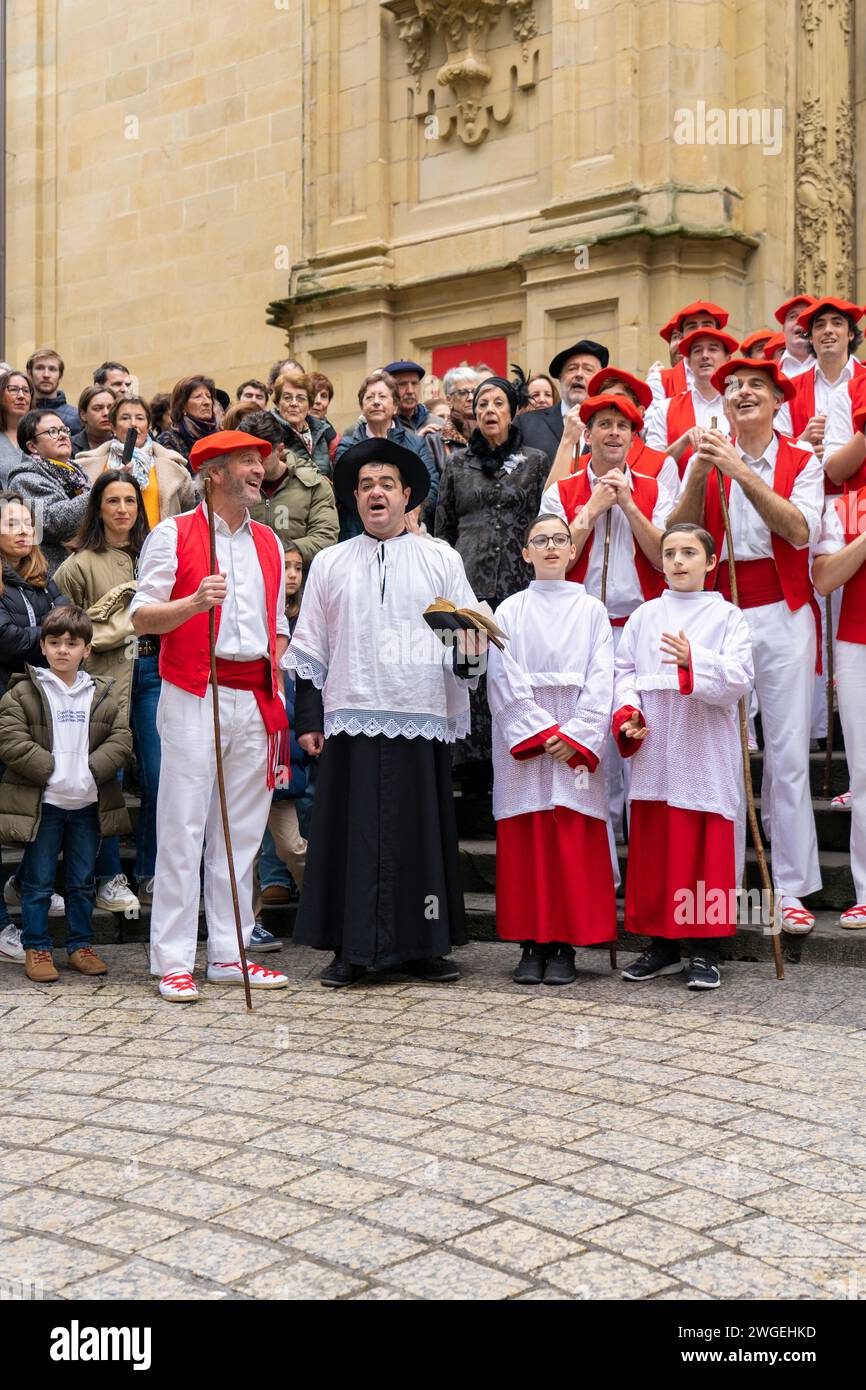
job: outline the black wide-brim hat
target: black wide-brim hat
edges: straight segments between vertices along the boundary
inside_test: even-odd
[[[336,495],[343,504],[349,506],[354,502],[354,495],[360,470],[366,464],[376,463],[393,465],[398,468],[405,485],[411,489],[407,510],[413,510],[425,500],[430,490],[431,481],[429,473],[422,459],[414,452],[390,440],[370,437],[348,448],[335,463],[333,470],[333,484]]]
[[[566,361],[572,356],[579,355],[591,355],[597,359],[602,369],[607,367],[609,363],[609,350],[603,345],[590,339],[582,339],[556,354],[549,364],[549,374],[556,379],[560,377]]]

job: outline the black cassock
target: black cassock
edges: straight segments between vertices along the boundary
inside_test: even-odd
[[[299,944],[338,952],[346,963],[378,969],[394,968],[407,961],[447,955],[453,946],[467,942],[449,744],[434,739],[339,733],[327,738],[319,766],[301,899],[293,939]],[[296,684],[296,734],[323,730],[322,695],[311,682],[298,677]],[[464,675],[455,652],[454,674]]]

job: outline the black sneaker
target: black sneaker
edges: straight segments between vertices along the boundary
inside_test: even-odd
[[[344,963],[339,956],[335,955],[331,963],[320,972],[320,981],[323,986],[333,987],[337,988],[352,985],[366,973],[365,967]]]
[[[437,957],[404,962],[402,968],[403,973],[427,982],[452,982],[460,979],[460,972],[455,962],[449,958]]]
[[[524,945],[521,958],[513,973],[513,981],[519,984],[532,985],[541,983],[544,977],[545,965],[547,957],[547,951],[544,945],[533,942]]]
[[[575,982],[577,977],[574,965],[575,952],[571,946],[559,944],[551,947],[545,966],[543,981],[546,985],[567,985]]]
[[[680,973],[684,968],[684,963],[680,957],[678,946],[663,942],[654,942],[638,959],[621,972],[621,977],[628,981],[643,981],[666,975]]]
[[[688,988],[694,990],[706,990],[720,988],[721,981],[719,968],[715,962],[704,957],[694,957],[690,963],[687,984]]]

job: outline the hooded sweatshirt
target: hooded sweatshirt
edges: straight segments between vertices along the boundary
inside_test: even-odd
[[[67,810],[76,810],[97,802],[99,792],[89,767],[90,710],[95,688],[93,679],[80,669],[71,688],[51,671],[42,669],[32,671],[48,701],[52,718],[52,746],[54,766],[43,795],[44,802]]]

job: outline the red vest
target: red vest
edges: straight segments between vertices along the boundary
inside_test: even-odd
[[[173,631],[161,636],[159,667],[161,678],[201,698],[205,695],[210,677],[209,650],[209,615],[206,611],[195,615]],[[172,518],[178,532],[176,580],[171,595],[172,600],[188,596],[196,591],[202,579],[210,573],[210,554],[208,525],[204,506]],[[252,534],[264,581],[271,676],[272,696],[278,693],[278,677],[276,662],[276,623],[281,574],[280,558],[271,528],[252,521]],[[218,636],[221,617],[221,604],[215,608],[215,631]]]
[[[789,608],[794,612],[813,599],[809,569],[809,546],[798,549],[776,534],[771,532],[772,552],[784,598]],[[812,454],[794,445],[777,433],[778,450],[774,472],[773,490],[784,499],[790,498],[796,479],[810,461]],[[712,470],[707,479],[705,510],[705,526],[714,539],[717,556],[720,552],[725,537],[716,472]],[[718,575],[718,565],[707,578],[706,588],[715,588]],[[724,476],[725,499],[730,499],[731,479]]]
[[[797,439],[815,413],[815,373],[817,362],[793,379],[795,395],[790,404],[790,414],[792,425],[792,436]],[[866,370],[866,366],[855,360],[852,379],[847,383],[849,394],[853,402],[854,392],[862,383],[863,374]]]
[[[635,433],[626,461],[629,468],[633,473],[636,469],[641,475],[656,478],[669,455],[664,452],[651,448]]]
[[[669,398],[688,389],[684,359],[681,358],[675,367],[663,368],[660,375],[665,396]]]
[[[697,425],[691,390],[684,390],[670,398],[667,415],[667,440],[669,447],[685,433]],[[678,464],[679,474],[681,479],[693,451],[690,447],[686,447],[680,457]]]
[[[844,583],[837,639],[847,642],[866,644],[866,564]],[[850,544],[860,533],[857,528],[858,517],[866,516],[866,486],[847,494],[843,504],[837,504],[839,515],[845,529],[845,543]]]
[[[588,460],[580,470],[571,476],[558,482],[559,496],[569,525],[590,499],[591,491],[587,470]],[[634,538],[634,561],[641,590],[645,600],[659,597],[666,587],[663,573],[655,569]],[[632,472],[633,498],[639,510],[650,522],[658,497],[658,479]],[[594,528],[589,534],[583,549],[576,563],[565,577],[570,580],[583,583],[586,576],[594,538]]]

